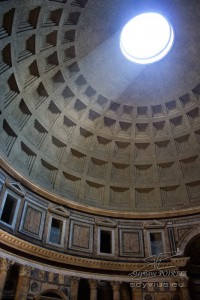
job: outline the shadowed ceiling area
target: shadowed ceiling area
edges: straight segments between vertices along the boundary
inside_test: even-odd
[[[108,1],[98,0],[32,0],[16,1],[0,1],[0,153],[9,165],[33,183],[52,193],[84,206],[123,211],[148,212],[176,210],[199,207],[200,201],[200,67],[199,50],[200,20],[200,4],[196,1],[177,0],[153,1],[112,0]],[[136,15],[150,10],[162,13],[170,20],[175,32],[175,43],[170,53],[160,62],[145,66],[137,65],[126,60],[120,52],[119,43],[120,32],[125,23]]]

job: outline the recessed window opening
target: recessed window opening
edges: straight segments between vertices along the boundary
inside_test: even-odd
[[[101,230],[100,233],[100,252],[103,253],[111,254],[112,252],[112,232],[110,231]]]
[[[162,238],[162,233],[160,232],[153,232],[155,233],[150,233],[150,238],[151,250],[151,254],[154,255],[160,254],[164,252],[164,250]]]
[[[16,210],[16,208],[18,200],[11,195],[9,194],[8,193],[4,204],[3,210],[1,216],[1,221],[7,224],[12,225],[13,223],[14,218]]]
[[[122,30],[120,38],[120,44],[121,50],[124,56],[129,60],[136,63],[141,64],[147,64],[155,62],[160,60],[167,55],[167,54],[171,49],[174,42],[174,32],[172,27],[168,20],[161,15],[157,13],[150,12],[138,15],[132,19],[126,24]]]
[[[63,223],[62,221],[54,218],[52,218],[50,233],[49,242],[56,244],[60,244],[61,242],[62,231]]]

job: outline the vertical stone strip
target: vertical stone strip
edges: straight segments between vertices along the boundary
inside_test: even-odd
[[[16,291],[15,298],[15,300],[26,300],[28,295],[30,282],[31,272],[33,269],[30,267],[25,265],[21,265],[20,268],[19,274]]]
[[[9,260],[5,258],[1,258],[0,261],[0,300],[2,299],[4,288],[7,276],[8,271],[11,265],[12,265],[12,261],[9,261]]]
[[[80,278],[76,277],[72,277],[70,278],[71,288],[71,300],[77,300],[78,298],[78,290]]]

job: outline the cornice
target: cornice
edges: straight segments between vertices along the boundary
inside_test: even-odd
[[[35,257],[36,261],[37,259],[45,259],[51,266],[51,262],[62,263],[64,268],[64,264],[68,265],[86,268],[91,271],[91,269],[95,270],[114,271],[127,272],[131,272],[144,269],[148,271],[148,264],[145,262],[140,263],[126,262],[120,262],[100,260],[92,259],[88,258],[78,257],[62,253],[59,253],[55,251],[46,249],[30,243],[12,235],[0,229],[0,239],[1,243],[12,248],[14,253],[15,249],[23,252],[24,253]],[[171,269],[173,262],[175,268],[184,267],[187,262],[187,258],[183,257],[176,257],[174,260],[173,257],[170,261],[166,262],[160,262],[160,268],[167,269]],[[153,266],[149,266],[150,270]]]

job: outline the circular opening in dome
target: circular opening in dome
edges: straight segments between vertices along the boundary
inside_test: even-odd
[[[173,44],[174,40],[174,32],[172,27],[170,23],[161,15],[157,13],[144,13],[133,18],[126,24],[122,30],[120,40],[120,44],[121,50],[125,57],[133,62],[141,64],[147,64],[155,62],[161,60],[170,50]]]

